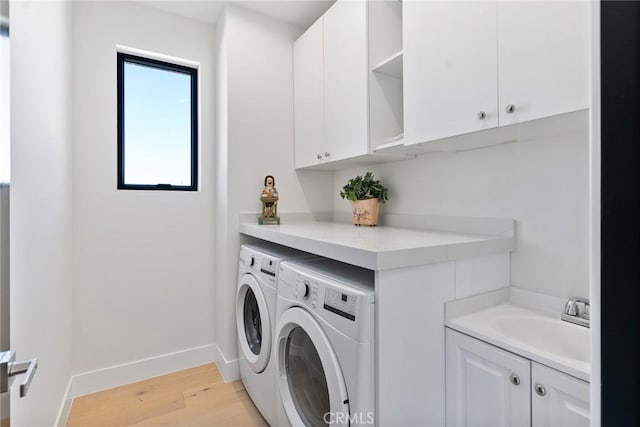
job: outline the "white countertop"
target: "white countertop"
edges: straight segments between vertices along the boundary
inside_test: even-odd
[[[372,270],[383,270],[442,262],[458,259],[512,251],[514,247],[514,239],[512,235],[501,235],[497,236],[441,231],[419,230],[385,226],[369,227],[363,226],[357,227],[351,224],[305,220],[299,220],[276,225],[261,225],[246,221],[240,223],[240,232],[246,235]]]

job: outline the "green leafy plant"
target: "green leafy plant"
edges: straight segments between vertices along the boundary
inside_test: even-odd
[[[375,180],[372,172],[366,172],[365,176],[357,176],[349,180],[340,193],[340,195],[344,200],[345,198],[352,201],[376,198],[382,203],[385,203],[388,199],[388,189],[382,185],[379,180]]]

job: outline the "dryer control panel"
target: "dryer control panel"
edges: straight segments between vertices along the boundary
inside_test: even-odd
[[[353,340],[364,343],[373,341],[374,323],[375,297],[372,272],[359,270],[345,271],[346,267],[342,264],[337,265],[332,262],[312,260],[308,261],[284,262],[280,264],[278,277],[279,281],[277,289],[277,310],[279,317],[291,307],[300,307],[311,313],[315,318],[320,319],[346,336]]]
[[[325,290],[324,307],[327,310],[353,321],[356,319],[357,301],[357,297],[335,289],[328,288]]]

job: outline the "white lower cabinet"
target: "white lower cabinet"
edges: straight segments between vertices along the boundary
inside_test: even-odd
[[[564,427],[590,426],[589,383],[563,373],[479,340],[447,328],[446,333],[446,426],[451,427],[478,426],[497,427],[503,426]]]
[[[562,373],[554,369],[532,362],[532,427],[539,427],[573,427],[590,426],[590,422],[589,383]]]
[[[470,426],[504,427],[513,426],[528,426],[530,422],[530,361],[526,359],[447,328],[446,337],[446,423],[447,427]]]

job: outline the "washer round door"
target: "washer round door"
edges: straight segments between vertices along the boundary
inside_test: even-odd
[[[236,319],[239,343],[243,354],[253,372],[260,373],[266,368],[270,356],[272,333],[267,305],[263,292],[252,274],[244,274],[240,279],[236,299]]]
[[[315,319],[305,309],[294,307],[285,311],[279,321],[277,337],[278,383],[283,406],[290,422],[294,426],[326,426],[330,425],[349,426],[349,411],[348,396],[344,379],[338,360],[327,337]]]

